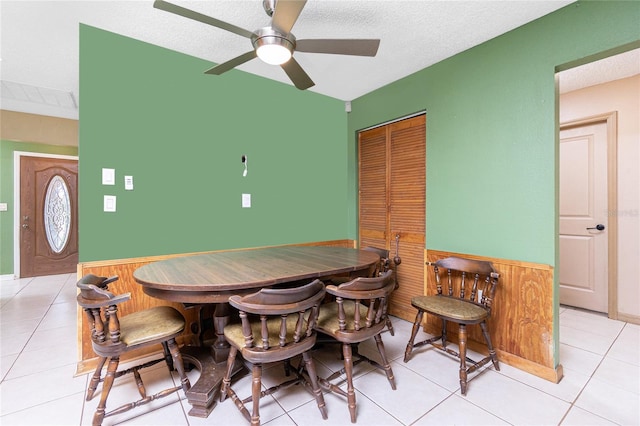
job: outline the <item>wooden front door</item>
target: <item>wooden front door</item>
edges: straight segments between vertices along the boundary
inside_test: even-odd
[[[559,270],[560,292],[560,303],[606,313],[608,309],[608,238],[609,226],[608,215],[607,152],[607,122],[599,122],[561,130],[560,137],[559,164],[560,176],[559,183],[559,234],[560,266]]]
[[[77,205],[78,165],[77,160],[40,157],[22,156],[20,162],[20,277],[28,277],[76,272],[78,260],[78,209]]]
[[[397,269],[399,288],[391,295],[390,313],[404,319],[414,320],[415,312],[409,303],[412,296],[424,294],[425,205],[426,201],[426,119],[424,114],[359,133],[359,247],[372,246],[389,249],[392,258],[399,254],[401,262]]]

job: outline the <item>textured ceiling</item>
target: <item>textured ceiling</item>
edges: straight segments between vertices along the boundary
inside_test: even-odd
[[[369,0],[309,0],[292,30],[297,38],[381,38],[380,50],[375,58],[305,53],[297,52],[294,56],[317,85],[308,90],[346,101],[353,99],[570,4],[571,0],[546,1],[534,0],[501,1]],[[106,1],[15,1],[2,0],[0,4],[2,108],[70,118],[78,118],[77,106],[80,102],[78,68],[79,22],[217,63],[221,63],[251,49],[250,40],[229,32],[154,8],[152,0]],[[200,1],[168,0],[174,3],[252,31],[269,24],[270,18],[264,13],[261,0],[234,0]],[[291,85],[283,70],[255,59],[243,65],[239,69]],[[51,99],[50,105],[38,99]]]

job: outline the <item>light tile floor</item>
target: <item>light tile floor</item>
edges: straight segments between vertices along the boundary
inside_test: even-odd
[[[401,360],[412,324],[394,318],[395,336],[385,333],[383,338],[396,377],[397,391],[392,391],[383,373],[361,364],[356,369],[358,424],[377,425],[499,425],[640,425],[640,326],[608,319],[604,316],[563,307],[560,316],[560,359],[564,369],[564,377],[559,384],[554,384],[502,363],[499,373],[490,367],[480,375],[474,375],[466,397],[460,396],[456,363],[440,352],[426,347],[416,350],[412,359],[406,364]],[[88,375],[74,377],[77,357],[75,283],[75,274],[0,281],[0,349],[0,425],[89,425],[98,399],[85,403],[84,398]],[[346,403],[334,394],[325,395],[330,419],[322,420],[311,394],[295,386],[261,400],[261,417],[264,425],[350,425]],[[177,425],[213,425],[248,424],[229,400],[218,405],[207,420],[188,416],[189,405],[181,392],[118,416],[107,418],[104,424]],[[168,386],[175,379],[161,363],[142,374],[150,393]],[[321,376],[341,367],[338,352],[317,350],[314,354]],[[109,406],[113,407],[137,392],[131,379],[122,380],[113,388]],[[239,395],[250,395],[250,376],[238,380]],[[267,384],[282,373],[282,368],[265,369],[265,380]],[[361,352],[374,350],[372,344],[361,344]],[[190,375],[193,382],[199,374],[193,370]]]

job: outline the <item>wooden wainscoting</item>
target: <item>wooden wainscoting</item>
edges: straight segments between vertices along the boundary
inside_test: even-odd
[[[123,315],[156,306],[164,305],[176,307],[184,316],[188,325],[182,335],[178,339],[180,344],[191,343],[195,337],[192,331],[192,324],[198,324],[197,310],[192,307],[186,307],[182,304],[165,301],[147,296],[133,278],[133,274],[136,269],[150,263],[171,258],[211,252],[202,252],[123,259],[86,262],[78,264],[77,271],[78,280],[84,275],[91,274],[107,277],[117,275],[120,279],[109,286],[109,290],[117,294],[131,292],[131,300],[119,305],[119,314]],[[77,336],[78,340],[78,361],[75,374],[83,374],[94,370],[98,359],[92,348],[88,322],[82,309],[78,308]],[[352,240],[334,240],[329,241],[295,244],[301,246],[335,246],[353,248],[356,243]],[[160,346],[156,347],[149,347],[128,353],[122,357],[123,361],[145,357],[162,350]]]
[[[552,267],[548,265],[492,258],[433,250],[425,250],[425,261],[434,262],[442,258],[454,256],[490,261],[500,276],[499,284],[497,288],[489,324],[492,340],[500,361],[555,383],[559,382],[563,375],[562,366],[554,363],[554,305],[553,294],[554,272]],[[479,352],[487,352],[484,345],[478,342],[483,342],[480,327],[469,327],[469,347]],[[440,334],[441,320],[425,314],[424,330],[429,333]],[[425,265],[426,280],[424,294],[436,294],[433,269]],[[457,337],[457,329],[452,326],[448,336],[455,341]]]

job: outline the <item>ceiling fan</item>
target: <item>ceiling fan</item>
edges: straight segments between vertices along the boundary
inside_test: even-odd
[[[204,72],[208,74],[219,75],[257,57],[270,64],[280,65],[297,88],[303,91],[315,84],[299,64],[292,56],[295,51],[314,53],[337,54],[363,56],[375,56],[380,43],[380,39],[313,39],[297,40],[291,30],[305,5],[307,0],[263,0],[263,7],[268,16],[272,17],[270,25],[253,31],[249,31],[234,25],[162,0],[155,0],[153,7],[226,30],[250,39],[253,49],[226,62],[217,65]]]

